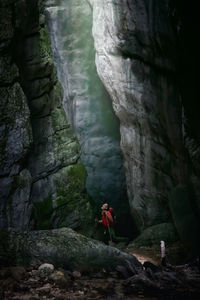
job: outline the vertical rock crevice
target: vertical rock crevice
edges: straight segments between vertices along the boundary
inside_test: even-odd
[[[80,1],[76,0],[60,1],[45,1],[45,14],[48,20],[48,25],[51,38],[52,49],[54,56],[54,60],[58,73],[58,77],[64,89],[63,106],[80,143],[81,151],[81,157],[88,174],[86,186],[88,192],[99,205],[103,202],[107,202],[115,208],[122,227],[122,222],[124,222],[125,230],[134,231],[135,227],[131,221],[129,205],[127,199],[125,177],[120,146],[119,122],[113,111],[111,100],[96,71],[94,41],[92,35],[92,8],[88,1]],[[130,223],[125,224],[128,218]]]

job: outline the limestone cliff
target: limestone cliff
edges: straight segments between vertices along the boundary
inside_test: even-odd
[[[45,18],[43,14],[43,1],[23,1],[1,1],[1,30],[0,39],[1,63],[0,72],[1,86],[0,90],[1,96],[1,108],[0,112],[1,128],[0,158],[1,162],[0,215],[0,228],[11,227],[23,230],[33,228],[43,229],[55,227],[66,226],[87,231],[86,227],[91,217],[93,221],[90,199],[85,189],[86,173],[80,159],[79,144],[71,129],[62,106],[62,90],[58,82],[52,60],[50,42],[46,31]]]
[[[197,170],[199,163],[194,168],[196,172],[191,172],[191,162],[189,156],[198,163],[197,157],[199,152],[198,143],[194,143],[183,130],[184,126],[183,112],[185,107],[186,116],[190,112],[190,121],[187,117],[188,124],[192,121],[193,125],[197,122],[191,119],[191,108],[186,107],[184,89],[186,83],[182,84],[182,94],[178,78],[179,74],[177,63],[180,59],[180,46],[177,31],[173,26],[171,5],[172,1],[127,1],[122,2],[117,0],[107,1],[90,0],[93,7],[93,33],[95,42],[97,71],[112,99],[114,109],[120,120],[121,146],[124,156],[128,194],[132,213],[140,231],[156,224],[173,221],[182,239],[186,241],[188,232],[193,232],[192,241],[188,242],[193,247],[199,243],[198,232],[200,227],[199,220],[199,200],[192,195],[190,190],[191,182],[194,189],[199,190]],[[196,225],[190,226],[192,219]]]
[[[185,180],[185,168],[182,133],[181,128],[181,104],[175,78],[175,63],[176,54],[175,49],[176,41],[169,21],[167,1],[158,4],[156,1],[127,1],[123,3],[119,1],[95,1],[91,1],[93,8],[93,30],[96,52],[96,61],[98,72],[112,98],[114,109],[120,120],[121,146],[124,155],[129,199],[133,215],[137,220],[137,224],[140,230],[152,225],[164,222],[169,220],[168,200],[168,194],[172,187]]]

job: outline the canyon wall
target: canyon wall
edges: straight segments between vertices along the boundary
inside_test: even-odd
[[[96,61],[98,72],[112,98],[114,109],[120,120],[121,146],[124,155],[128,193],[132,212],[137,221],[138,226],[141,230],[149,226],[164,222],[169,221],[168,200],[168,194],[174,185],[185,182],[185,164],[184,160],[181,118],[181,108],[180,97],[177,87],[175,76],[176,43],[174,35],[169,23],[167,1],[158,4],[156,1],[128,1],[124,2],[118,1],[95,1],[91,1],[93,8],[93,30],[96,52]]]
[[[48,22],[54,60],[57,70],[59,79],[63,87],[64,92],[63,105],[71,125],[78,138],[81,149],[81,157],[88,174],[86,186],[89,193],[97,203],[108,202],[116,208],[127,202],[126,191],[125,177],[120,146],[120,141],[119,122],[113,111],[111,99],[97,74],[95,62],[95,56],[94,41],[92,35],[92,9],[87,1],[74,0],[60,1],[45,1],[45,12]]]
[[[198,122],[191,118],[192,110],[187,100],[183,101],[187,97],[184,91],[189,89],[183,81],[189,76],[180,76],[179,71],[184,69],[184,63],[180,45],[185,43],[184,36],[181,44],[179,32],[180,23],[174,26],[172,5],[171,1],[123,1],[90,0],[93,10],[93,31],[96,53],[96,62],[98,73],[112,99],[114,110],[120,121],[121,147],[124,157],[124,163],[126,172],[127,190],[132,214],[140,232],[147,228],[151,227],[158,231],[158,225],[164,223],[174,223],[181,238],[183,240],[198,251],[200,247],[198,232],[200,228],[199,220],[200,212],[199,207],[198,160],[198,139],[190,138],[186,131],[186,123],[194,133],[190,125],[192,119],[193,126]],[[180,18],[180,13],[175,4],[175,10]],[[179,77],[182,78],[182,90],[181,90]],[[182,21],[181,26],[185,29],[186,25]],[[193,97],[195,88],[192,83],[193,91]],[[187,49],[191,47],[187,44]],[[196,96],[193,100],[194,104]]]
[[[91,206],[91,199],[85,189],[85,184],[87,175],[84,167],[80,159],[80,149],[78,141],[71,129],[62,105],[62,89],[57,79],[56,72],[53,64],[49,36],[48,38],[43,11],[43,1],[27,1],[1,1],[1,33],[0,37],[1,65],[1,85],[0,89],[1,97],[1,108],[0,112],[1,122],[1,154],[0,223],[0,228],[12,227],[22,230],[34,228],[39,229],[67,226],[84,231],[93,231],[94,226],[88,226],[89,221],[95,222]]]

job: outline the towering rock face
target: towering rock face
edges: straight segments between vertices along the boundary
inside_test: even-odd
[[[90,2],[93,7],[93,30],[96,52],[96,63],[99,75],[107,89],[112,99],[114,109],[120,120],[121,146],[124,155],[128,193],[131,209],[140,230],[153,225],[168,221],[170,219],[168,207],[168,192],[179,183],[185,183],[186,172],[182,136],[181,104],[175,76],[176,43],[168,15],[168,1],[123,1],[118,0],[106,1],[91,0]]]
[[[29,171],[23,164],[31,145],[32,139],[32,134],[30,122],[30,112],[28,106],[26,97],[19,82],[19,70],[12,58],[12,42],[14,38],[15,31],[12,18],[11,1],[1,1],[0,12],[0,79],[1,83],[0,88],[0,121],[0,175],[1,179],[0,188],[0,227],[13,226],[17,226],[23,228],[27,228],[31,213],[29,200],[31,185],[31,175]]]
[[[55,1],[46,1],[46,14],[48,21],[52,44],[52,48],[60,82],[61,82],[64,90],[64,94],[63,105],[73,128],[78,138],[81,148],[81,157],[87,171],[87,189],[89,193],[97,202],[104,201],[108,202],[116,208],[123,204],[127,201],[126,196],[125,174],[122,166],[122,162],[120,144],[119,123],[113,111],[111,100],[97,74],[95,63],[95,58],[94,41],[92,35],[92,8],[87,1],[73,0]]]
[[[62,99],[62,91],[57,79],[51,56],[50,42],[46,30],[42,1],[23,1],[1,1],[1,18],[0,47],[1,55],[0,76],[1,84],[0,88],[1,100],[0,118],[1,122],[0,131],[1,140],[0,145],[0,160],[1,164],[0,173],[1,178],[0,189],[0,228],[12,227],[23,230],[31,228],[46,229],[44,228],[67,226],[87,232],[86,227],[91,218],[94,223],[89,198],[85,190],[86,171],[80,161],[79,145],[76,138],[73,134],[61,103]]]

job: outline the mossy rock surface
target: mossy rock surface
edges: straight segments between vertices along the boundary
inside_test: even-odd
[[[13,263],[25,265],[47,263],[51,263],[56,267],[63,267],[68,269],[88,272],[102,270],[103,267],[107,270],[114,270],[118,265],[122,265],[133,273],[140,269],[141,269],[141,264],[135,257],[129,254],[122,252],[115,248],[106,245],[98,241],[83,236],[68,228],[60,228],[62,229],[47,230],[41,231],[21,232],[9,231],[11,232],[0,231],[0,237],[3,241],[0,245],[0,251],[1,257],[13,258]]]
[[[133,245],[139,247],[143,247],[160,246],[160,240],[164,240],[167,245],[172,244],[178,240],[179,238],[176,232],[176,230],[173,224],[171,223],[163,223],[161,224],[155,225],[150,227],[146,229],[133,241]]]
[[[78,230],[83,233],[91,235],[94,228],[95,210],[95,205],[91,198],[88,194],[85,187],[86,180],[87,174],[83,165],[81,162],[67,168],[66,183],[64,177],[62,181],[57,181],[56,185],[57,187],[57,192],[56,205],[55,210],[53,216],[53,222],[55,227],[61,227],[66,226]]]
[[[60,172],[55,174],[52,180],[56,187],[56,191],[54,199],[51,194],[50,194],[41,201],[34,203],[34,211],[35,229],[39,230],[65,227],[69,227],[89,236],[95,236],[98,230],[97,225],[94,220],[97,215],[96,212],[96,205],[87,192],[85,187],[85,183],[87,176],[85,169],[82,163],[78,161],[78,163],[67,167],[62,169]]]

